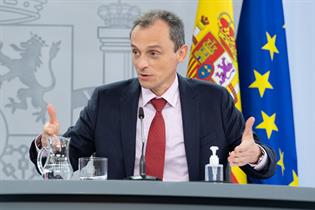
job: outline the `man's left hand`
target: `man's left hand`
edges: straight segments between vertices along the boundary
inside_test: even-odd
[[[230,166],[243,166],[247,164],[256,164],[259,159],[259,158],[262,154],[260,147],[255,143],[253,135],[252,127],[254,123],[255,119],[254,117],[250,117],[247,121],[245,127],[243,135],[241,144],[236,147],[235,148],[229,155],[228,160],[230,164]]]

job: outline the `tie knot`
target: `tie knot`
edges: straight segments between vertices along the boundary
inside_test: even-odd
[[[155,98],[151,100],[151,104],[153,105],[157,112],[160,112],[164,107],[166,103],[166,100],[162,98]]]

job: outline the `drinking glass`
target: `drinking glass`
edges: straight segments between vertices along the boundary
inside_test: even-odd
[[[79,175],[81,180],[106,180],[107,178],[108,159],[104,157],[83,157],[79,158]]]

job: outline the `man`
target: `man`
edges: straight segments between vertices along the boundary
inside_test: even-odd
[[[241,113],[236,109],[228,92],[222,87],[212,84],[182,77],[176,73],[177,65],[184,61],[188,48],[184,41],[184,29],[182,21],[175,15],[166,11],[152,11],[145,14],[136,20],[130,34],[132,54],[132,60],[137,72],[138,78],[98,87],[82,112],[75,126],[70,128],[63,136],[71,137],[70,152],[72,166],[76,171],[79,157],[87,157],[96,152],[96,156],[103,156],[109,158],[108,173],[108,179],[123,179],[130,176],[139,174],[139,161],[141,153],[141,130],[140,121],[137,117],[138,107],[143,107],[145,116],[143,120],[145,140],[147,138],[145,155],[148,175],[156,176],[164,181],[193,181],[204,180],[204,167],[208,162],[210,154],[209,146],[218,146],[220,162],[227,166],[227,159],[231,165],[241,166],[248,175],[257,178],[265,178],[273,175],[276,162],[274,152],[268,147],[255,142],[252,130],[254,119],[250,118],[245,124]],[[49,120],[44,126],[42,135],[38,137],[32,145],[30,151],[31,158],[35,163],[36,155],[36,147],[47,146],[47,136],[59,134],[59,125],[54,108],[48,105]]]

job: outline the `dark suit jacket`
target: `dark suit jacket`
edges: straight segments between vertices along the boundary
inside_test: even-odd
[[[88,104],[81,113],[77,123],[63,135],[71,137],[70,150],[71,162],[75,171],[78,167],[78,158],[90,156],[96,151],[96,156],[103,156],[109,158],[108,169],[108,179],[122,179],[133,175],[135,158],[135,150],[136,128],[138,104],[141,89],[137,79],[132,79],[107,85],[96,88]],[[244,125],[244,120],[241,113],[234,106],[233,101],[226,89],[208,82],[204,82],[193,79],[187,79],[178,75],[183,124],[185,149],[188,166],[189,178],[192,181],[204,180],[204,166],[208,163],[210,154],[210,146],[215,145],[219,147],[218,155],[222,164],[227,165],[228,152],[233,150],[234,147],[240,144]],[[267,178],[274,174],[276,163],[274,152],[268,147],[263,145],[268,155],[268,165],[262,170],[258,172],[248,165],[242,167],[247,174],[253,178]],[[36,158],[36,151],[33,144],[30,150],[30,155],[33,162]]]

